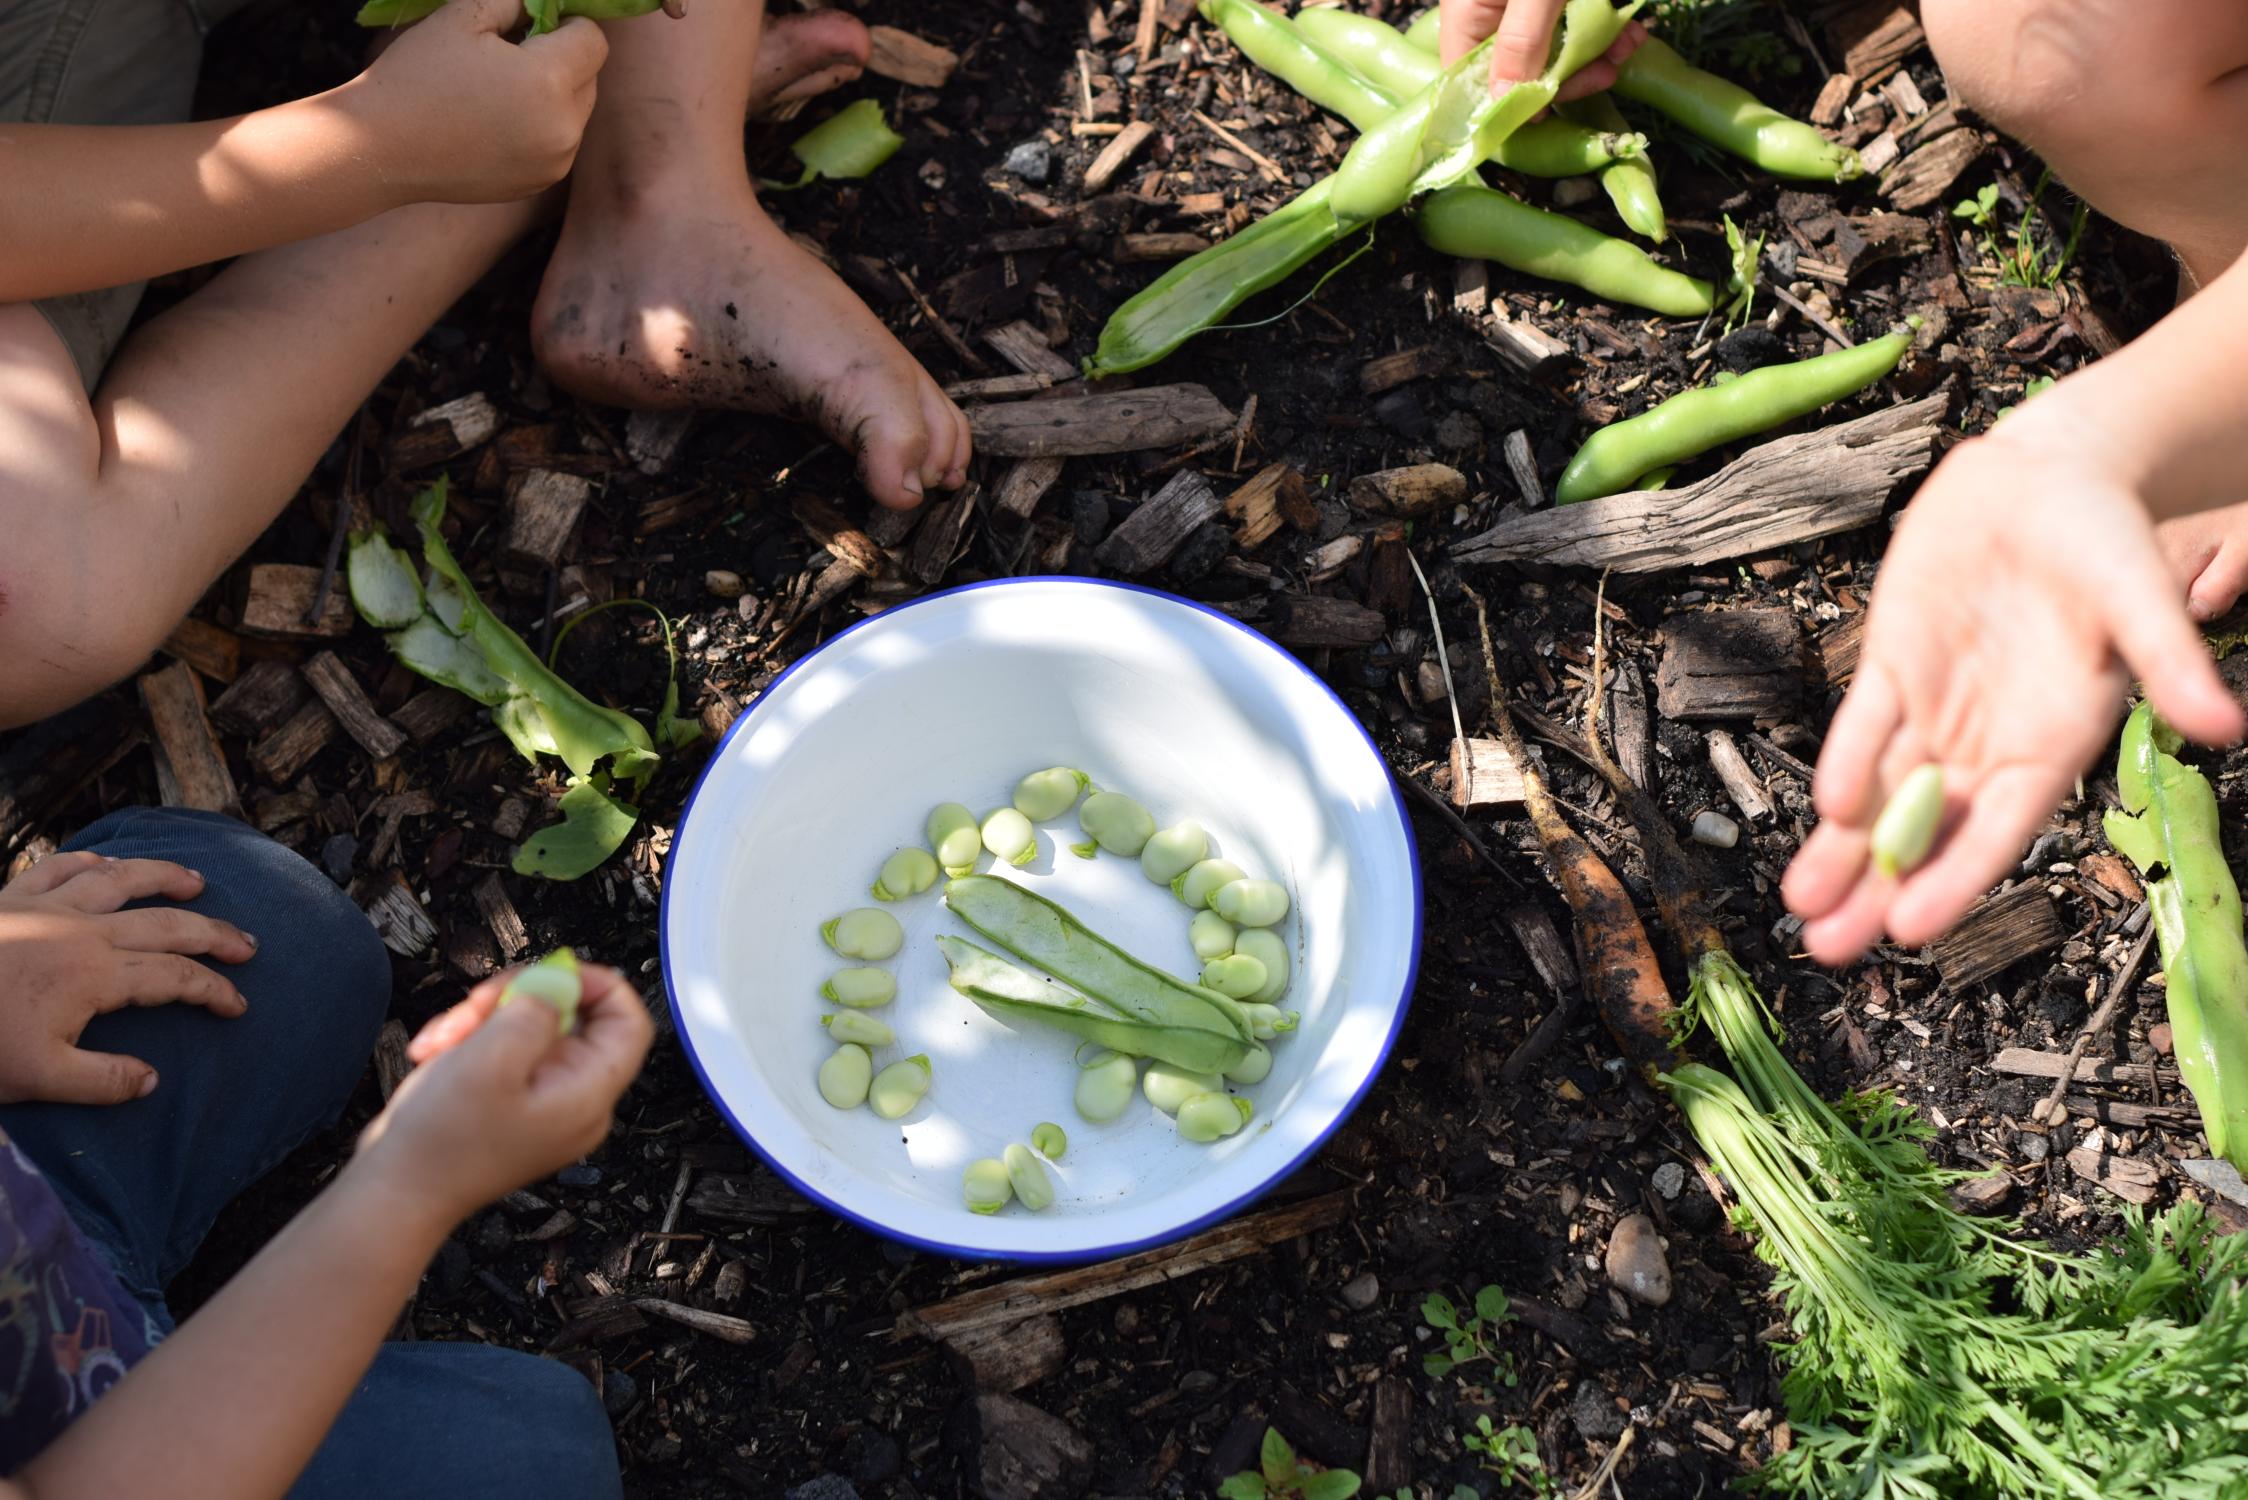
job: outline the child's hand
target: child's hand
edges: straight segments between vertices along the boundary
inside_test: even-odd
[[[359,1160],[386,1175],[407,1194],[443,1214],[448,1227],[498,1196],[585,1156],[607,1137],[615,1102],[639,1070],[654,1032],[645,1004],[617,970],[589,965],[581,969],[583,989],[576,1030],[558,1037],[556,1010],[534,999],[519,999],[502,1009],[496,1004],[512,972],[492,977],[422,1029],[408,1049],[418,1066],[360,1138]]]
[[[1439,37],[1441,60],[1448,66],[1495,32],[1490,77],[1494,93],[1509,85],[1538,77],[1545,69],[1565,0],[1441,0]],[[1564,82],[1558,95],[1564,102],[1603,90],[1615,83],[1616,69],[1647,37],[1646,29],[1632,21],[1605,55]]]
[[[253,939],[228,923],[178,908],[120,909],[131,901],[157,897],[183,902],[203,892],[203,877],[175,863],[151,860],[112,860],[85,851],[49,856],[0,891],[0,1104],[31,1100],[84,1104],[117,1104],[144,1096],[159,1084],[153,1068],[137,1058],[80,1049],[76,1042],[93,1016],[131,1006],[183,1001],[227,1017],[242,1015],[246,1005],[235,986],[189,955],[204,955],[224,963],[244,963],[257,951]]]
[[[360,113],[380,158],[399,179],[407,201],[504,202],[536,195],[569,173],[595,101],[595,79],[607,56],[607,41],[598,24],[575,16],[552,32],[513,43],[504,35],[524,18],[521,0],[453,0],[427,19],[404,31],[358,79],[341,91]]]
[[[1822,820],[1788,871],[1782,890],[1813,956],[1830,965],[1854,960],[1886,930],[1901,945],[1920,946],[1940,934],[2017,862],[2031,835],[2111,743],[2130,674],[2137,676],[2162,715],[2187,737],[2210,744],[2239,737],[2245,723],[2187,615],[2136,484],[2054,404],[2012,417],[1999,433],[1966,443],[1944,461],[1908,508],[1881,566],[1856,679],[1835,718],[1818,765],[1814,799]],[[1927,863],[1898,882],[1873,874],[1868,859],[1869,831],[1887,796],[1912,769],[1933,759],[1945,770],[1947,832]]]

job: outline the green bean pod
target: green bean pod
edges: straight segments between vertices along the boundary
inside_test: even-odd
[[[1867,388],[1895,369],[1913,339],[1912,331],[1906,330],[1853,347],[1806,360],[1751,371],[1724,383],[1683,392],[1630,419],[1605,426],[1588,439],[1568,465],[1555,488],[1559,503],[1575,503],[1622,492],[1653,468],[1685,462],[1715,448],[1760,434]]]
[[[1409,45],[1432,56],[1437,56],[1440,46],[1441,5],[1431,5],[1414,19],[1402,34]]]
[[[1781,114],[1733,83],[1695,67],[1660,39],[1649,37],[1620,66],[1614,90],[1626,98],[1653,108],[1702,138],[1777,176],[1838,183],[1861,176],[1865,168],[1855,152],[1830,140],[1808,123]]]
[[[906,899],[930,889],[938,877],[939,865],[926,849],[913,847],[900,850],[883,863],[870,893],[877,901],[892,902]]]
[[[868,1094],[869,1106],[877,1116],[886,1119],[898,1119],[910,1112],[929,1091],[934,1072],[926,1055],[922,1054],[888,1065],[872,1078]]]
[[[1339,8],[1323,7],[1304,9],[1294,19],[1296,30],[1307,40],[1394,98],[1405,98],[1431,85],[1443,71],[1432,54],[1414,46],[1406,35],[1379,19]]]
[[[1215,1072],[1198,1072],[1161,1063],[1150,1065],[1142,1080],[1142,1089],[1151,1105],[1164,1114],[1173,1115],[1189,1099],[1201,1094],[1224,1089],[1222,1074]]]
[[[951,968],[951,986],[999,1019],[1039,1022],[1126,1056],[1145,1057],[1199,1072],[1221,1072],[1239,1062],[1249,1043],[1238,1034],[1173,1024],[1158,1024],[1127,1018],[1024,970],[975,945],[947,936],[936,940]]]
[[[628,19],[648,14],[658,9],[663,0],[526,0],[525,10],[532,23],[532,35],[553,31],[563,17],[581,16],[595,20]],[[446,0],[369,0],[356,15],[356,23],[363,27],[399,27],[419,21],[442,7]]]
[[[1253,1107],[1248,1099],[1219,1092],[1208,1092],[1187,1100],[1180,1106],[1177,1117],[1179,1133],[1185,1140],[1205,1144],[1236,1134],[1252,1117]]]
[[[516,999],[526,997],[538,999],[556,1011],[558,1035],[568,1035],[575,1030],[583,985],[579,962],[573,949],[565,947],[555,950],[537,962],[518,971],[504,989],[496,1003],[503,1007]]]
[[[887,970],[873,965],[840,969],[822,985],[820,994],[833,1003],[859,1009],[880,1007],[893,1001],[897,992],[895,977]]]
[[[982,1215],[995,1214],[1005,1207],[1013,1195],[1013,1185],[1006,1165],[1002,1160],[986,1158],[971,1162],[965,1170],[963,1177],[963,1197],[970,1211]]]
[[[1703,317],[1715,309],[1717,292],[1710,283],[1658,265],[1641,249],[1560,214],[1540,209],[1488,188],[1463,184],[1431,194],[1418,208],[1415,223],[1424,241],[1442,253],[1494,261],[1513,269],[1580,287],[1596,296],[1675,317]]]
[[[1245,56],[1320,107],[1340,116],[1362,132],[1387,117],[1395,109],[1395,100],[1351,71],[1343,62],[1307,38],[1295,22],[1253,0],[1200,0],[1199,10],[1204,19],[1221,28]]]
[[[1892,880],[1917,868],[1928,856],[1940,828],[1945,804],[1943,771],[1940,765],[1930,762],[1914,769],[1903,781],[1876,818],[1869,839],[1870,858],[1877,873]]]
[[[1634,233],[1659,244],[1668,237],[1665,212],[1660,197],[1658,179],[1652,160],[1643,152],[1620,158],[1601,171],[1601,184],[1620,218]],[[1557,107],[1564,116],[1596,131],[1629,131],[1629,124],[1606,91]]]
[[[950,802],[937,806],[929,816],[925,830],[929,845],[948,878],[958,878],[972,873],[982,848],[979,825],[972,812],[963,804]]]

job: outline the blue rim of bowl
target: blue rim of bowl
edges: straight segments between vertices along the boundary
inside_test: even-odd
[[[963,585],[908,599],[837,633],[785,668],[735,721],[706,758],[682,809],[666,866],[659,912],[659,957],[675,1032],[703,1091],[733,1131],[769,1169],[800,1194],[837,1217],[888,1240],[962,1261],[1073,1265],[1097,1262],[1172,1244],[1236,1217],[1304,1167],[1351,1117],[1378,1080],[1400,1035],[1416,988],[1424,929],[1425,897],[1417,842],[1404,796],[1389,765],[1357,716],[1323,679],[1275,641],[1221,611],[1160,589],[1112,580],[1056,575],[1027,575]],[[759,1143],[716,1089],[698,1053],[671,976],[669,911],[674,869],[681,856],[695,800],[734,735],[742,731],[789,676],[845,637],[917,606],[968,593],[1033,584],[1105,588],[1151,596],[1203,614],[1245,634],[1309,680],[1330,699],[1384,772],[1408,856],[1412,894],[1412,938],[1404,981],[1389,1030],[1366,1077],[1325,1129],[1299,1154],[1252,1191],[1173,1230],[1137,1240],[1079,1251],[1003,1251],[957,1245],[902,1232],[846,1207],[790,1171]]]

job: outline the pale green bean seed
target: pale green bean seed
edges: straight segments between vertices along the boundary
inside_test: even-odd
[[[832,949],[843,957],[872,962],[890,958],[898,952],[903,942],[903,929],[893,915],[878,908],[860,908],[831,920],[820,928],[822,935]]]
[[[1057,766],[1027,775],[1018,782],[1012,797],[1014,807],[1034,823],[1049,821],[1070,810],[1090,781],[1083,773],[1070,768]]]
[[[1236,1133],[1246,1124],[1254,1111],[1250,1101],[1240,1096],[1211,1091],[1196,1095],[1181,1104],[1177,1117],[1179,1133],[1186,1140],[1198,1143],[1209,1143]]]
[[[1870,833],[1871,861],[1877,873],[1890,879],[1911,873],[1926,859],[1941,827],[1945,807],[1944,776],[1941,766],[1927,762],[1909,773],[1879,813]]]
[[[1298,1012],[1283,1012],[1270,1003],[1252,1001],[1243,1007],[1250,1021],[1253,1036],[1260,1041],[1268,1041],[1279,1035],[1295,1031],[1301,1018]]]
[[[1262,1083],[1271,1071],[1273,1060],[1270,1050],[1262,1045],[1252,1045],[1241,1061],[1225,1073],[1226,1080],[1246,1086]]]
[[[1290,958],[1287,946],[1279,936],[1267,928],[1256,927],[1241,930],[1234,945],[1236,954],[1255,958],[1264,966],[1266,977],[1264,986],[1244,999],[1253,1003],[1270,1006],[1286,991],[1290,975]]]
[[[1108,791],[1098,791],[1089,796],[1079,809],[1079,824],[1087,837],[1108,853],[1136,858],[1156,831],[1153,816],[1138,802],[1125,794]]]
[[[1234,951],[1237,933],[1234,927],[1214,912],[1204,910],[1194,915],[1189,928],[1189,941],[1197,957],[1206,962],[1223,957]]]
[[[1036,1154],[1022,1144],[1011,1144],[1003,1151],[1003,1162],[1014,1196],[1032,1211],[1041,1211],[1051,1206],[1055,1198],[1051,1182]]]
[[[1286,889],[1274,881],[1241,879],[1220,887],[1210,898],[1210,906],[1229,921],[1244,927],[1268,927],[1282,920],[1290,909]]]
[[[985,1215],[995,1214],[1005,1207],[1013,1193],[1008,1169],[1002,1161],[988,1158],[971,1162],[964,1172],[963,1189],[966,1204],[972,1212]]]
[[[1261,990],[1266,982],[1265,966],[1256,958],[1238,952],[1232,955],[1210,961],[1203,969],[1200,982],[1208,988],[1235,999],[1245,999]]]
[[[1041,1122],[1032,1129],[1030,1140],[1033,1149],[1050,1160],[1060,1160],[1067,1148],[1067,1136],[1062,1127],[1052,1122]]]
[[[824,998],[835,1003],[855,1008],[872,1008],[888,1004],[895,998],[897,987],[894,977],[887,970],[877,967],[866,966],[839,970],[824,983],[820,992]]]
[[[1200,1094],[1223,1089],[1223,1079],[1216,1075],[1196,1073],[1158,1062],[1149,1066],[1142,1081],[1142,1089],[1151,1104],[1164,1114],[1174,1114],[1186,1100]]]
[[[874,1076],[869,1089],[869,1104],[875,1114],[884,1119],[898,1119],[911,1111],[927,1093],[934,1073],[926,1055],[917,1055],[887,1066]]]
[[[1082,1118],[1094,1123],[1105,1123],[1118,1117],[1129,1105],[1138,1084],[1137,1065],[1131,1057],[1111,1052],[1102,1054],[1080,1070],[1074,1093],[1075,1107]]]
[[[983,846],[997,858],[1017,867],[1027,864],[1036,854],[1037,840],[1031,821],[1020,811],[1010,806],[996,810],[989,814],[981,825],[980,837]]]
[[[885,861],[871,890],[874,899],[886,902],[902,900],[925,891],[935,883],[939,872],[937,861],[924,849],[915,847],[898,851]]]
[[[1224,885],[1243,879],[1245,874],[1237,865],[1222,859],[1204,859],[1171,883],[1174,896],[1192,909],[1200,910],[1209,906],[1212,894]]]
[[[847,1044],[839,1047],[819,1068],[817,1078],[820,1094],[830,1105],[840,1110],[854,1109],[866,1100],[872,1076],[871,1058],[862,1046]]]
[[[1208,851],[1208,838],[1200,823],[1188,818],[1153,835],[1141,850],[1140,859],[1143,872],[1152,882],[1167,886],[1204,858]]]
[[[945,874],[953,878],[961,878],[972,873],[982,849],[980,830],[973,814],[964,804],[949,802],[936,807],[928,818],[925,830],[928,842]]]
[[[861,1012],[847,1010],[822,1016],[821,1023],[836,1041],[867,1047],[881,1047],[894,1045],[896,1038],[892,1027]]]

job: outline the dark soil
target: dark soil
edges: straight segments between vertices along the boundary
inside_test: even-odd
[[[1288,1195],[1350,1189],[1349,1222],[1201,1276],[1064,1312],[1067,1362],[1019,1394],[1081,1430],[1100,1454],[1096,1494],[1203,1496],[1247,1461],[1268,1420],[1319,1461],[1362,1469],[1378,1388],[1409,1390],[1410,1473],[1378,1476],[1430,1496],[1499,1486],[1461,1447],[1478,1417],[1527,1426],[1571,1494],[1632,1427],[1618,1482],[1634,1499],[1707,1494],[1759,1462],[1783,1428],[1768,1345],[1784,1331],[1764,1273],[1726,1221],[1673,1110],[1625,1072],[1587,1006],[1515,1086],[1499,1068],[1554,1006],[1501,914],[1526,903],[1569,930],[1522,817],[1470,819],[1492,862],[1415,800],[1430,905],[1420,987],[1398,1051],[1370,1100]],[[768,1495],[832,1471],[871,1495],[962,1494],[972,1483],[947,1423],[970,1393],[936,1348],[891,1336],[899,1313],[1009,1273],[918,1256],[768,1194],[761,1224],[668,1209],[676,1188],[721,1174],[772,1185],[702,1096],[667,1026],[609,1144],[582,1167],[466,1224],[431,1269],[404,1332],[557,1351],[603,1383],[634,1496]],[[1446,794],[1450,711],[1420,687],[1435,652],[1406,548],[1435,584],[1470,733],[1489,732],[1460,575],[1444,549],[1520,503],[1501,443],[1523,430],[1548,487],[1587,430],[1725,368],[1819,353],[1825,337],[1789,311],[1723,341],[1493,268],[1491,295],[1575,349],[1572,365],[1537,381],[1513,374],[1452,304],[1454,268],[1394,223],[1313,299],[1283,312],[1309,276],[1243,311],[1269,323],[1196,341],[1146,379],[1197,381],[1256,416],[1245,438],[1194,458],[1224,491],[1277,458],[1305,475],[1319,514],[1246,555],[1225,543],[1150,580],[1258,619],[1276,595],[1333,592],[1380,610],[1388,632],[1369,649],[1304,651],[1376,736],[1399,776]],[[866,3],[863,12],[955,50],[961,70],[936,92],[869,78],[845,93],[881,98],[909,144],[871,179],[777,199],[792,231],[819,243],[942,381],[970,377],[894,274],[902,268],[966,338],[1022,318],[1072,360],[1088,352],[1107,313],[1160,269],[1112,258],[1122,233],[1218,229],[1287,196],[1192,118],[1214,117],[1308,185],[1349,139],[1193,23],[1165,27],[1154,66],[1127,74],[1136,4],[1050,5]],[[530,366],[524,320],[545,246],[513,255],[399,366],[252,559],[318,564],[350,476],[384,516],[434,472],[392,473],[383,456],[413,413],[479,391],[505,415],[499,439],[450,463],[466,560],[486,580],[507,474],[537,464],[599,478],[567,575],[499,600],[531,635],[548,598],[645,596],[680,624],[685,709],[720,724],[789,661],[901,588],[858,588],[781,637],[826,553],[795,516],[806,498],[870,520],[844,455],[777,421],[705,414],[662,473],[626,459],[626,417],[555,394]],[[2094,1236],[2117,1206],[2066,1164],[2089,1122],[2035,1123],[2046,1082],[1992,1071],[2002,1046],[2066,1050],[2087,1017],[2087,986],[2117,969],[2132,908],[2091,874],[2100,787],[2061,814],[2020,875],[2051,890],[2068,939],[1980,984],[1952,987],[1926,955],[1890,951],[1840,974],[1795,957],[1775,886],[1810,817],[1807,785],[1779,756],[1751,752],[1781,811],[1716,858],[1736,948],[1792,1027],[1795,1051],[1823,1088],[1894,1086],[1929,1115],[1947,1160],[2008,1171],[2011,1208],[2042,1233]],[[440,929],[435,950],[397,963],[396,1016],[412,1029],[501,957],[472,892],[496,869],[536,951],[567,940],[661,990],[655,923],[662,859],[701,750],[671,756],[628,855],[572,886],[514,878],[494,808],[523,798],[535,827],[560,787],[472,717],[382,766],[341,738],[291,787],[262,786],[228,738],[250,817],[345,876],[372,876],[378,798],[418,788],[438,799],[385,853]],[[1927,323],[1908,369],[1825,421],[1953,383],[1957,424],[1979,431],[2026,383],[2089,358],[2087,314],[2125,334],[2162,312],[2171,290],[2160,251],[2096,220],[2057,290],[1997,288],[1946,208],[1987,181],[2021,201],[2036,166],[1998,139],[1919,215],[1934,248],[1793,290],[1859,331],[1917,312]],[[1863,610],[1885,527],[1703,570],[1610,580],[1609,656],[1652,680],[1663,621],[1684,611],[1780,605],[1819,637]],[[1721,277],[1724,214],[1808,260],[1825,216],[1887,208],[1874,187],[1787,192],[1667,137],[1656,144],[1683,265]],[[1594,578],[1519,568],[1468,580],[1495,603],[1504,669],[1528,706],[1578,724],[1591,660]],[[215,38],[207,102],[225,109],[344,76],[357,42],[326,8],[275,7]],[[1074,522],[1100,527],[1157,487],[1176,453],[1072,459],[1027,538],[979,517],[944,584],[1025,570]],[[371,1076],[344,1129],[309,1146],[228,1215],[177,1296],[199,1302],[331,1171],[380,1097]],[[1575,1347],[1515,1321],[1497,1334],[1498,1365],[1427,1377],[1421,1299],[1501,1285]],[[613,612],[572,638],[564,670],[598,696],[648,712],[662,690],[653,620]],[[149,755],[140,750],[0,829],[4,856],[158,791]],[[1430,459],[1464,471],[1472,499],[1410,526],[1352,511],[1341,496],[1354,475]],[[660,1321],[563,1333],[596,1285],[742,1316],[756,1337],[736,1346]],[[1642,1210],[1665,1234],[1677,1292],[1660,1310],[1629,1303],[1600,1268],[1611,1226]],[[1660,722],[1655,764],[1677,827],[1728,802],[1697,725]],[[1110,120],[1148,118],[1161,133],[1091,212],[1075,186],[1105,137],[1073,137],[1088,77]],[[1612,800],[1566,756],[1547,756],[1563,803],[1645,902],[1636,846]],[[2164,1198],[2178,1189],[2171,1158],[2204,1154],[2188,1111],[2110,1135],[2110,1151],[2160,1166]],[[1760,728],[1788,756],[1809,763],[1838,691],[1812,660],[1797,711]],[[1783,107],[1808,112],[1822,69],[1792,43],[1771,43],[1758,86]],[[388,712],[416,688],[365,630],[335,644]],[[2145,1059],[2162,998],[2149,984],[2091,1055]],[[1367,399],[1359,372],[1372,358],[1426,346],[1436,372]],[[1366,545],[1333,579],[1307,584],[1307,554],[1346,533]],[[1036,185],[1000,169],[1012,147],[1046,140],[1052,175]],[[121,734],[140,721],[128,686],[79,720]],[[1943,83],[1923,50],[1906,59],[1911,80],[1940,109]],[[239,573],[199,613],[224,628],[238,619]],[[1044,248],[995,252],[994,236],[1060,224]],[[741,577],[738,604],[705,586],[712,569]],[[1220,194],[1225,214],[1180,212],[1191,194]],[[766,159],[797,126],[753,136]],[[1830,66],[1848,38],[1813,32]],[[1616,230],[1603,200],[1574,210]],[[1006,461],[983,459],[987,496]]]

